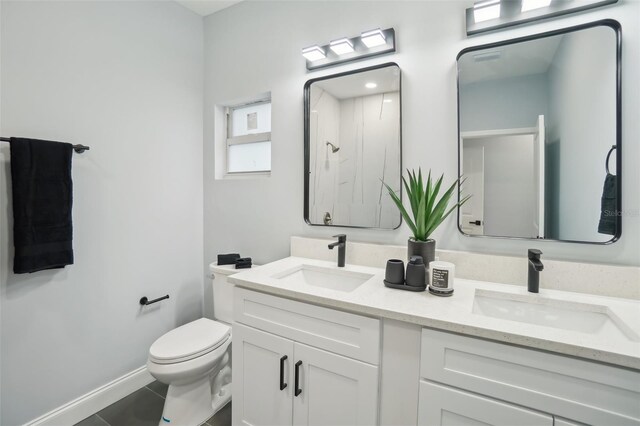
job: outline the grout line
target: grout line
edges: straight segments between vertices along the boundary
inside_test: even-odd
[[[164,400],[167,398],[156,392],[147,386],[145,386],[146,389],[150,391],[154,394],[160,397]]]
[[[94,414],[97,418],[101,420],[105,425],[110,426],[111,426],[108,422],[101,417],[97,412],[96,414]]]

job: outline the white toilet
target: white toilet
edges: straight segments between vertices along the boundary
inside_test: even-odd
[[[186,324],[168,332],[156,340],[150,347],[147,364],[148,372],[159,381],[169,385],[160,425],[195,426],[201,425],[231,400],[231,325],[233,318],[233,285],[226,280],[228,276],[238,272],[233,265],[218,266],[212,262],[210,269],[212,276],[215,321],[206,318],[202,318]]]

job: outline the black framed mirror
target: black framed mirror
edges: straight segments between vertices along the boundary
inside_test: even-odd
[[[458,84],[458,154],[459,175],[466,179],[460,193],[473,197],[458,210],[458,228],[462,234],[474,237],[491,237],[548,240],[597,244],[609,244],[621,236],[622,177],[621,116],[621,30],[618,21],[603,20],[560,30],[464,49],[457,56]]]
[[[401,191],[401,82],[400,69],[396,63],[386,63],[380,65],[322,77],[307,81],[304,87],[304,179],[305,183],[304,204],[304,219],[309,225],[364,228],[397,229],[401,223],[401,216],[384,186],[383,181],[397,191]]]

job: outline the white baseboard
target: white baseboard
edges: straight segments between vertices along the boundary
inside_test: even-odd
[[[34,420],[25,424],[24,426],[54,426],[73,425],[97,412],[139,389],[154,381],[154,379],[148,372],[146,366],[143,366],[66,404],[53,410]]]

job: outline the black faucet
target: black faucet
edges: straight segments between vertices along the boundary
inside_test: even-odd
[[[542,252],[536,249],[528,249],[528,291],[532,293],[539,293],[539,272],[543,270],[544,267],[540,259]]]
[[[330,244],[328,246],[329,249],[332,249],[337,246],[339,250],[338,251],[338,267],[345,267],[346,247],[346,238],[347,238],[345,234],[334,235],[333,238],[338,238],[338,241]]]

